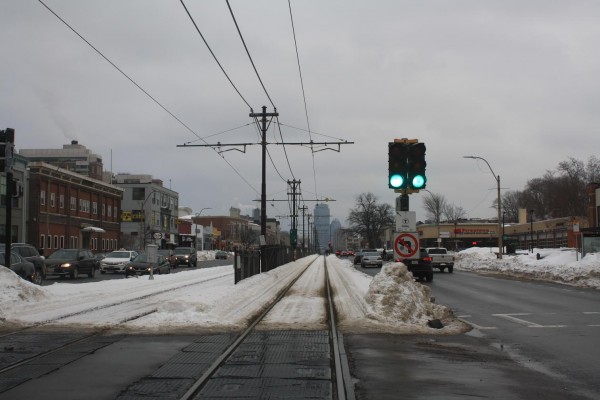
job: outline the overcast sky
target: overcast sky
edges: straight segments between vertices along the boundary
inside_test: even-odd
[[[305,200],[329,198],[330,213],[344,224],[358,194],[371,191],[382,201],[394,205],[396,194],[387,187],[387,143],[396,138],[415,138],[427,144],[427,188],[466,210],[469,217],[493,217],[496,182],[486,163],[461,157],[470,154],[485,158],[501,180],[503,190],[522,190],[528,179],[539,177],[570,157],[585,161],[600,149],[600,1],[411,1],[291,0],[291,4],[308,114],[305,110],[287,0],[229,1],[260,77],[284,124],[281,134],[285,142],[349,141],[337,151],[314,152],[303,146],[268,146],[276,170],[269,160],[267,167],[267,199],[287,200],[287,180],[298,179]],[[260,205],[261,175],[261,146],[248,146],[245,153],[231,150],[220,155],[206,147],[176,148],[183,143],[236,143],[259,142],[243,96],[255,112],[274,110],[253,70],[225,0],[188,0],[184,1],[210,47],[241,94],[236,92],[210,53],[179,1],[123,0],[43,0],[56,13],[183,123],[177,121],[119,72],[39,2],[32,0],[1,0],[0,5],[0,129],[15,128],[17,149],[58,148],[74,139],[103,157],[106,170],[152,175],[180,194],[180,204],[215,215],[227,214],[232,205],[247,213]],[[290,213],[286,202],[268,202],[268,217],[281,217]],[[417,211],[417,220],[426,219],[421,203],[425,194],[411,195],[411,210]],[[281,142],[280,132],[270,127],[267,141]]]

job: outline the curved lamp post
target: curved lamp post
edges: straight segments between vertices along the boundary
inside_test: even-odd
[[[196,222],[195,235],[195,247],[197,251],[198,237],[198,231],[197,224]],[[206,208],[202,208],[199,212],[195,213],[195,216],[198,217],[201,215],[202,211],[209,209],[213,209],[210,207],[204,207]],[[203,228],[202,230],[202,241],[201,239],[202,246],[201,251],[204,251],[204,237]]]
[[[463,158],[478,159],[482,160],[486,163],[494,177],[496,181],[497,185],[497,199],[498,207],[497,205],[498,218],[497,216],[498,224],[498,229],[497,233],[498,237],[498,246],[499,250],[498,254],[498,258],[502,259],[503,248],[502,235],[502,222],[501,217],[502,213],[501,208],[501,204],[500,181],[500,176],[495,174],[493,170],[487,160],[481,157],[475,156],[463,156]]]

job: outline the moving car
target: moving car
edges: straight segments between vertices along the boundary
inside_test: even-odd
[[[93,253],[87,249],[59,249],[45,259],[45,263],[48,276],[57,276],[64,277],[68,276],[72,279],[77,279],[82,274],[86,274],[92,279],[95,275],[97,262]]]
[[[360,264],[362,259],[363,253],[368,252],[379,252],[375,249],[361,249],[360,251],[356,253],[354,257],[353,264]]]
[[[28,281],[32,283],[40,285],[42,282],[42,277],[37,271],[33,263],[23,258],[16,252],[11,251],[10,269],[23,279]],[[0,253],[0,265],[5,265],[5,253],[3,249]]]
[[[217,251],[215,254],[215,259],[225,259],[225,261],[228,257],[228,253],[224,251]]]
[[[376,252],[363,252],[362,254],[361,263],[361,267],[364,268],[368,266],[374,266],[382,268],[383,262],[381,255],[378,251],[374,251]]]
[[[171,266],[171,268],[176,268],[177,266],[177,260],[175,255],[174,254],[173,250],[169,249],[158,249],[158,254],[165,256],[169,262]]]
[[[176,257],[177,265],[186,265],[189,267],[195,267],[197,262],[197,254],[195,249],[190,247],[176,247],[174,250],[174,254]]]
[[[105,274],[107,272],[117,273],[121,273],[125,272],[126,266],[139,254],[135,251],[131,251],[122,249],[108,253],[105,258],[102,259],[99,264],[101,274]]]
[[[156,261],[152,262],[149,261],[148,254],[143,253],[137,256],[130,262],[128,264],[125,269],[125,277],[150,274],[152,271],[152,274],[167,274],[171,273],[171,266],[167,258],[161,254],[157,254]]]
[[[31,262],[34,266],[36,270],[36,273],[42,281],[46,275],[46,271],[44,261],[44,257],[40,255],[37,249],[33,246],[29,244],[25,243],[11,243],[11,250],[16,253],[22,258],[27,261]],[[3,242],[0,246],[0,251],[5,251],[5,245]],[[4,263],[3,262],[3,258],[0,262]]]
[[[411,259],[396,259],[395,262],[402,262],[413,275],[416,279],[421,280],[425,279],[427,282],[431,282],[433,279],[433,273],[432,260],[431,258],[425,249],[420,249],[419,258]]]

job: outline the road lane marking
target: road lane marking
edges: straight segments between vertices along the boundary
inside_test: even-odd
[[[497,329],[497,327],[485,327],[481,326],[469,321],[465,320],[465,318],[469,318],[473,316],[470,315],[461,315],[463,316],[458,316],[459,319],[468,324],[479,330],[490,330]]]
[[[509,321],[517,323],[525,326],[531,328],[561,328],[566,326],[564,325],[542,325],[529,321],[519,318],[514,317],[517,316],[525,316],[532,315],[529,313],[514,313],[512,314],[492,314],[493,316],[505,319]]]

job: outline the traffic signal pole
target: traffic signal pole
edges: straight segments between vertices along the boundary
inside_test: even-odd
[[[12,174],[13,163],[14,129],[8,128],[5,130],[0,132],[0,146],[2,149],[2,172],[6,172],[6,194],[5,231],[5,255],[4,266],[9,269],[11,268],[12,227],[12,208],[13,186],[13,172]]]

